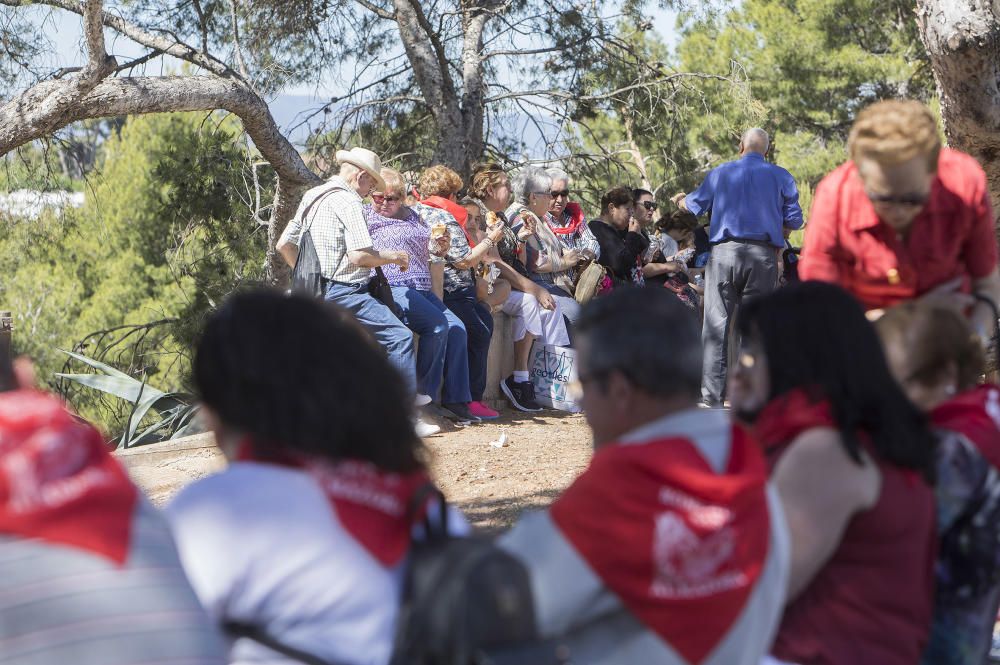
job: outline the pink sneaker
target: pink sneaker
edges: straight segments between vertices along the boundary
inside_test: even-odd
[[[498,418],[500,414],[496,411],[491,409],[481,402],[471,402],[467,405],[471,414],[481,419],[489,420]]]

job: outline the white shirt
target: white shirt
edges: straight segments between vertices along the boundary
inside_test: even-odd
[[[235,463],[223,472],[191,484],[166,508],[182,561],[194,589],[209,612],[218,621],[236,621],[254,625],[282,643],[343,665],[385,665],[391,654],[405,563],[386,569],[343,529],[330,503],[317,484],[302,471],[267,464]],[[292,663],[244,638],[235,642],[229,658],[235,663]],[[457,533],[469,530],[461,515],[452,510],[450,522]]]

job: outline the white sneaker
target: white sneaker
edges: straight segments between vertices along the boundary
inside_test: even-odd
[[[415,425],[415,430],[418,436],[422,438],[432,436],[440,432],[441,428],[438,426],[431,423],[427,422],[420,418],[417,418]]]
[[[424,406],[431,403],[433,399],[429,396],[424,394],[417,394],[415,400],[415,406],[418,407]]]

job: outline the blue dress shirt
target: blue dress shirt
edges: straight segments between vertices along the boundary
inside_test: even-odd
[[[768,163],[760,153],[747,153],[741,159],[725,163],[712,170],[697,189],[686,196],[684,203],[688,210],[697,216],[711,210],[710,242],[714,244],[728,240],[752,240],[768,242],[777,247],[784,247],[783,227],[796,230],[803,226],[803,216],[798,200],[798,192],[794,179],[786,169]]]

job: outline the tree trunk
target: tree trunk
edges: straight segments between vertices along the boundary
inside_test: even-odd
[[[987,176],[994,212],[1000,212],[1000,89],[997,84],[1000,73],[1000,17],[990,0],[917,0],[917,15],[921,37],[929,55],[938,89],[945,132],[950,145],[974,156],[982,164]]]

